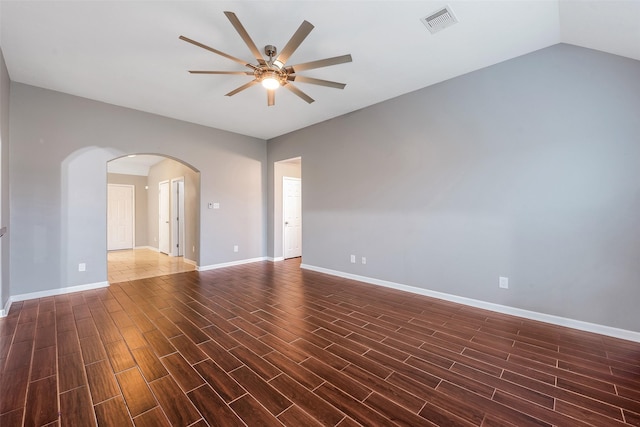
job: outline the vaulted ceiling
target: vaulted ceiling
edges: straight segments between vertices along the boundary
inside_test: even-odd
[[[418,89],[558,43],[568,43],[640,60],[640,1],[539,0],[467,1],[211,1],[0,1],[0,41],[11,80],[264,139],[275,137]],[[288,65],[351,53],[354,62],[299,73],[306,76],[346,83],[344,90],[301,83],[295,85],[316,100],[310,104],[280,87],[276,93],[276,106],[268,107],[265,89],[257,85],[228,98],[225,94],[251,80],[253,76],[233,75],[191,75],[186,70],[249,70],[235,62],[177,39],[181,34],[248,62],[255,62],[251,53],[223,12],[234,11],[259,49],[270,43],[282,49],[304,19],[316,26],[290,58]],[[459,22],[433,35],[420,19],[448,4]]]

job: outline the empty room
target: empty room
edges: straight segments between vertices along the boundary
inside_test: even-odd
[[[17,426],[640,426],[640,2],[636,0],[358,1],[34,1],[0,0],[0,427]]]

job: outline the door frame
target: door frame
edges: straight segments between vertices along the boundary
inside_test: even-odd
[[[132,246],[131,249],[134,249],[136,246],[136,231],[135,227],[136,221],[136,214],[135,203],[136,199],[135,190],[135,185],[129,184],[122,184],[108,183],[107,186],[107,251],[109,251],[109,229],[108,225],[109,199],[109,187],[126,187],[131,188],[131,198],[132,196],[131,205],[131,222],[132,220],[131,228],[132,237],[131,235]],[[127,249],[126,247],[121,249]]]
[[[163,253],[171,254],[171,186],[169,180],[163,180],[158,183],[158,248],[158,252]],[[163,208],[169,210],[168,219],[169,228],[167,236],[168,242],[168,246],[169,250],[167,252],[163,252],[162,243],[162,228],[163,226],[161,217]],[[169,205],[165,207],[162,204],[162,185],[167,185],[168,189],[167,194],[167,198],[166,203]]]
[[[170,181],[170,243],[171,247],[170,256],[184,256],[186,242],[185,229],[185,206],[184,202],[185,186],[185,182],[184,175],[180,177],[172,178]]]
[[[282,192],[283,188],[282,179],[285,176],[300,178],[304,182],[302,171],[303,165],[303,160],[302,156],[298,156],[272,162],[273,172],[273,179],[270,184],[273,191],[273,204],[272,208],[273,218],[271,225],[273,231],[271,235],[273,241],[270,250],[273,256],[272,261],[277,262],[284,260],[284,234],[283,227],[284,223],[283,204],[283,197]],[[301,231],[304,236],[304,223]],[[305,184],[302,181],[302,190]],[[301,215],[304,216],[304,211]]]

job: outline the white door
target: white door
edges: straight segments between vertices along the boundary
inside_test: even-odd
[[[128,185],[124,185],[108,184],[108,215],[107,220],[108,246],[108,250],[132,249],[134,246],[134,186]]]
[[[170,189],[170,185],[168,181],[159,183],[159,227],[158,248],[160,252],[167,254],[171,253],[170,244],[170,199],[169,195]]]
[[[283,197],[284,239],[284,259],[302,256],[302,230],[301,207],[301,180],[297,178],[283,177]]]
[[[183,256],[184,254],[185,241],[184,230],[184,178],[176,178],[171,180],[171,186],[172,192],[171,197],[172,201],[171,206],[171,217],[172,221],[171,234],[172,238],[171,249],[171,256]]]

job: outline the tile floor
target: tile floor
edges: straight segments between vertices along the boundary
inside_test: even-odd
[[[276,263],[261,262],[202,272],[188,272],[116,283],[106,288],[14,303],[7,317],[0,319],[0,427],[36,426],[155,426],[432,426],[640,426],[640,344],[514,317],[299,269],[299,259]]]

